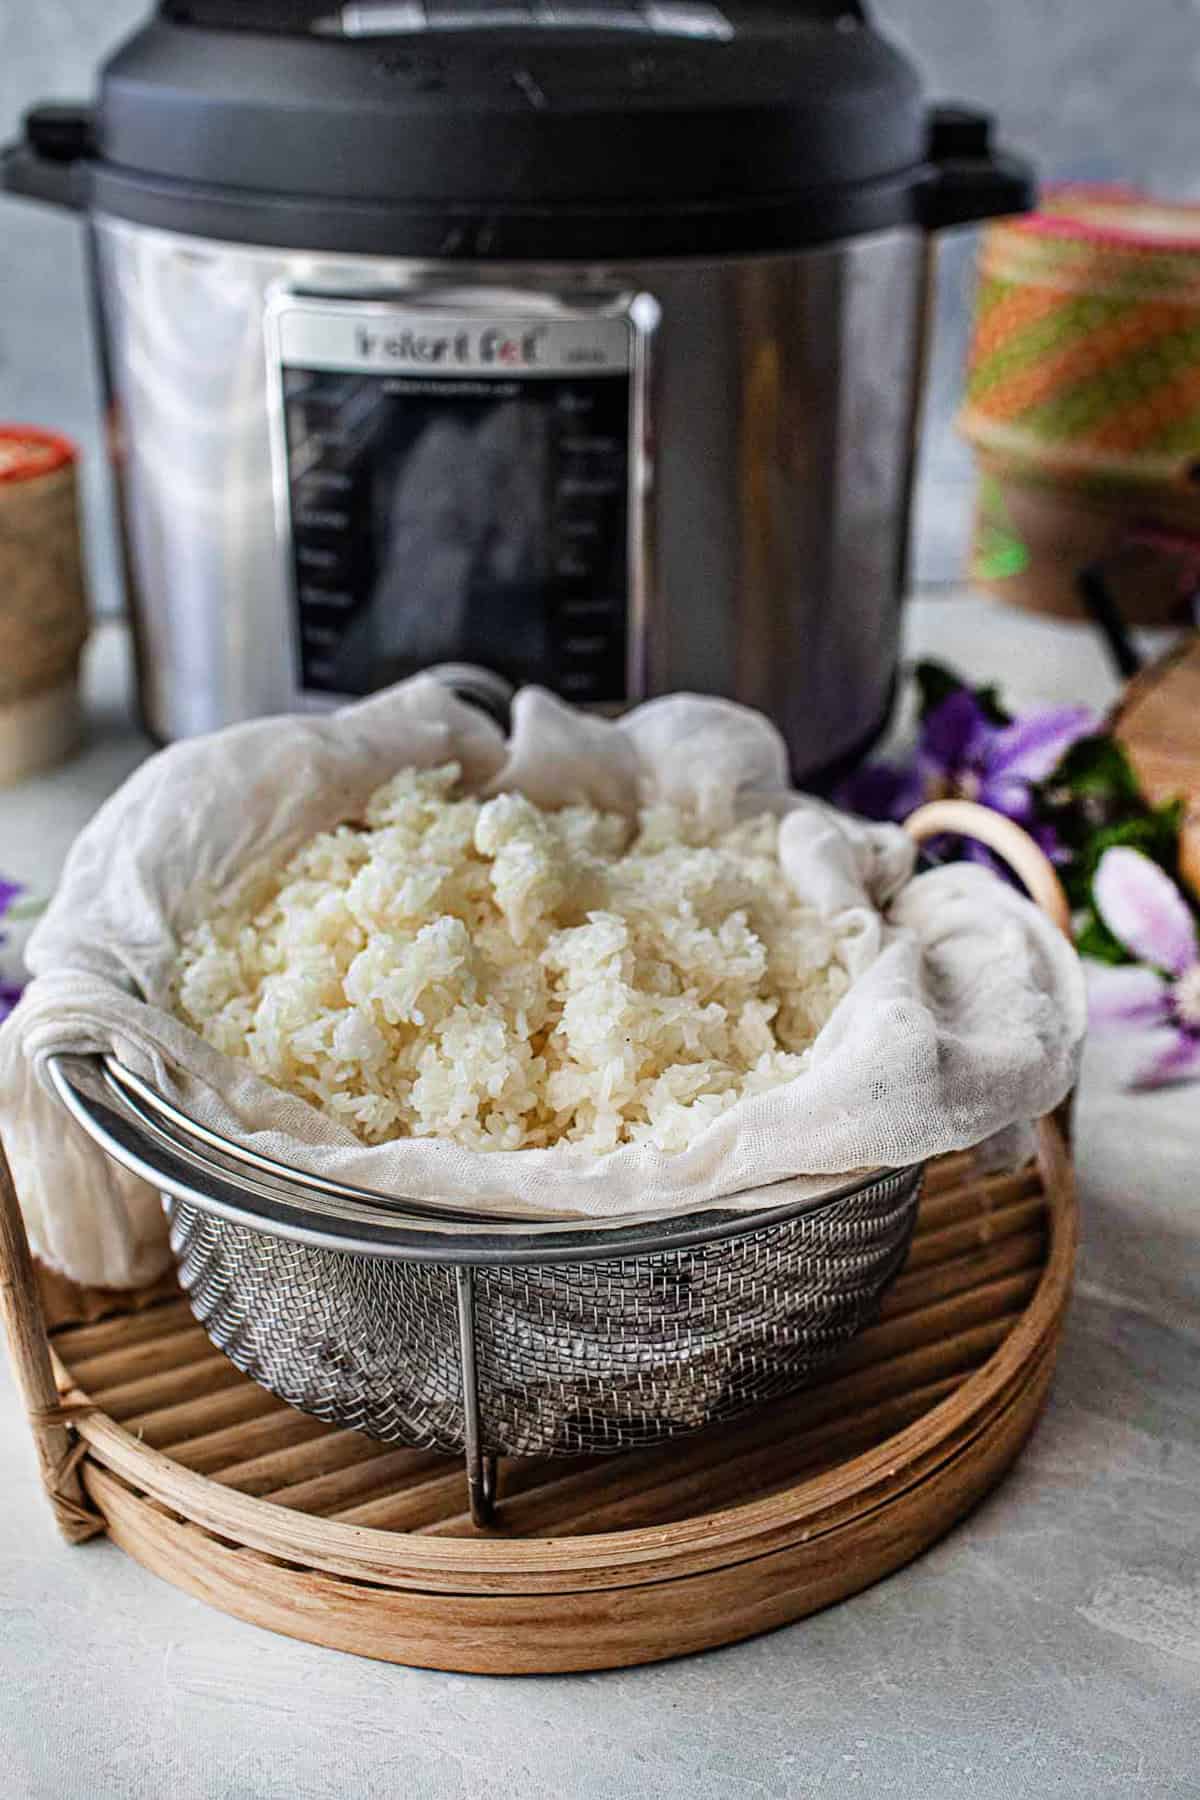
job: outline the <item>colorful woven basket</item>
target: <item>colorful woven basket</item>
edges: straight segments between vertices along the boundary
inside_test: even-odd
[[[1081,563],[1125,556],[1136,573],[1130,616],[1166,616],[1180,599],[1179,561],[1200,542],[1200,207],[1155,202],[1129,189],[1073,187],[1051,192],[1039,213],[991,226],[983,236],[977,308],[961,428],[977,452],[982,474],[972,571],[974,578],[1020,602],[1062,612],[1075,611],[1074,580]]]
[[[980,264],[980,284],[962,427],[976,446],[1090,483],[1098,479],[1172,484],[1185,479],[1200,455],[1200,207],[1164,206],[1116,190],[1059,190],[1040,213],[994,226],[985,233]]]

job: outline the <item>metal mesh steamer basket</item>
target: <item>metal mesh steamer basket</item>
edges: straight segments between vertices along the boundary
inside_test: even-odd
[[[469,1448],[468,1405],[477,1409],[479,1441],[488,1455],[588,1455],[636,1448],[726,1418],[800,1383],[871,1319],[909,1244],[919,1185],[919,1169],[877,1179],[815,1209],[762,1223],[742,1217],[735,1231],[692,1216],[693,1240],[675,1248],[666,1229],[643,1247],[580,1262],[578,1245],[563,1245],[551,1261],[451,1266],[381,1259],[284,1242],[168,1198],[172,1245],[181,1281],[208,1334],[238,1366],[300,1409],[390,1439],[452,1451]],[[464,1374],[473,1363],[473,1403]]]
[[[179,1280],[208,1336],[246,1373],[298,1408],[381,1439],[465,1453],[476,1517],[490,1514],[497,1455],[593,1455],[642,1447],[735,1415],[805,1382],[870,1320],[908,1248],[919,1194],[921,1166],[855,1177],[824,1197],[773,1205],[767,1188],[760,1211],[698,1213],[605,1230],[479,1219],[316,1181],[207,1132],[111,1059],[62,1057],[51,1068],[58,1093],[81,1124],[113,1156],[162,1190]]]
[[[60,1097],[94,1140],[162,1191],[180,1281],[208,1335],[238,1367],[297,1408],[379,1438],[465,1453],[473,1514],[482,1523],[492,1515],[497,1455],[586,1455],[638,1448],[728,1418],[804,1383],[871,1319],[907,1251],[918,1205],[921,1166],[859,1175],[820,1198],[774,1205],[768,1187],[756,1212],[704,1212],[610,1228],[571,1229],[521,1220],[495,1220],[330,1184],[262,1157],[197,1125],[112,1060],[62,1057],[51,1068]],[[979,826],[977,806],[942,802],[909,821],[915,837],[953,829],[974,831],[1020,868],[1038,898],[1061,920],[1063,900],[1055,876],[1023,833]]]

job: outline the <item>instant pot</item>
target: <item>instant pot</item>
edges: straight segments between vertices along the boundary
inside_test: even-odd
[[[166,740],[275,710],[329,707],[427,666],[454,664],[479,698],[536,680],[575,703],[611,710],[656,692],[686,689],[729,695],[771,714],[787,737],[796,777],[815,784],[864,751],[886,722],[896,665],[932,231],[1030,204],[1027,168],[993,150],[986,118],[928,107],[915,71],[852,0],[359,0],[170,0],[103,67],[95,108],[38,107],[2,165],[8,189],[86,210],[145,725]]]

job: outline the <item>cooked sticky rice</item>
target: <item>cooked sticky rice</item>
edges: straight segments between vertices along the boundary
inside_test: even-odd
[[[402,1137],[445,1137],[476,1150],[512,1150],[570,1143],[601,1154],[638,1141],[677,1152],[738,1099],[789,1082],[805,1069],[814,1040],[849,984],[835,929],[796,898],[779,864],[777,816],[704,819],[663,804],[642,811],[635,822],[579,804],[545,812],[517,792],[482,800],[463,792],[457,764],[430,770],[404,769],[374,793],[363,816],[309,840],[244,905],[216,912],[183,939],[176,983],[176,1009],[211,1045],[322,1110],[371,1145]]]

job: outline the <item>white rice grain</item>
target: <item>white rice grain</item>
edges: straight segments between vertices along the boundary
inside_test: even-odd
[[[178,1011],[209,1043],[328,1113],[370,1144],[406,1136],[443,1136],[479,1150],[542,1147],[566,1141],[601,1154],[631,1141],[679,1151],[738,1098],[793,1080],[848,982],[832,926],[797,901],[779,866],[775,817],[713,821],[660,805],[644,812],[632,833],[625,821],[581,805],[547,813],[516,793],[482,801],[460,794],[460,769],[451,764],[432,771],[403,771],[371,796],[363,824],[345,824],[308,842],[275,875],[253,911],[219,912],[195,929],[182,945],[176,990]]]

